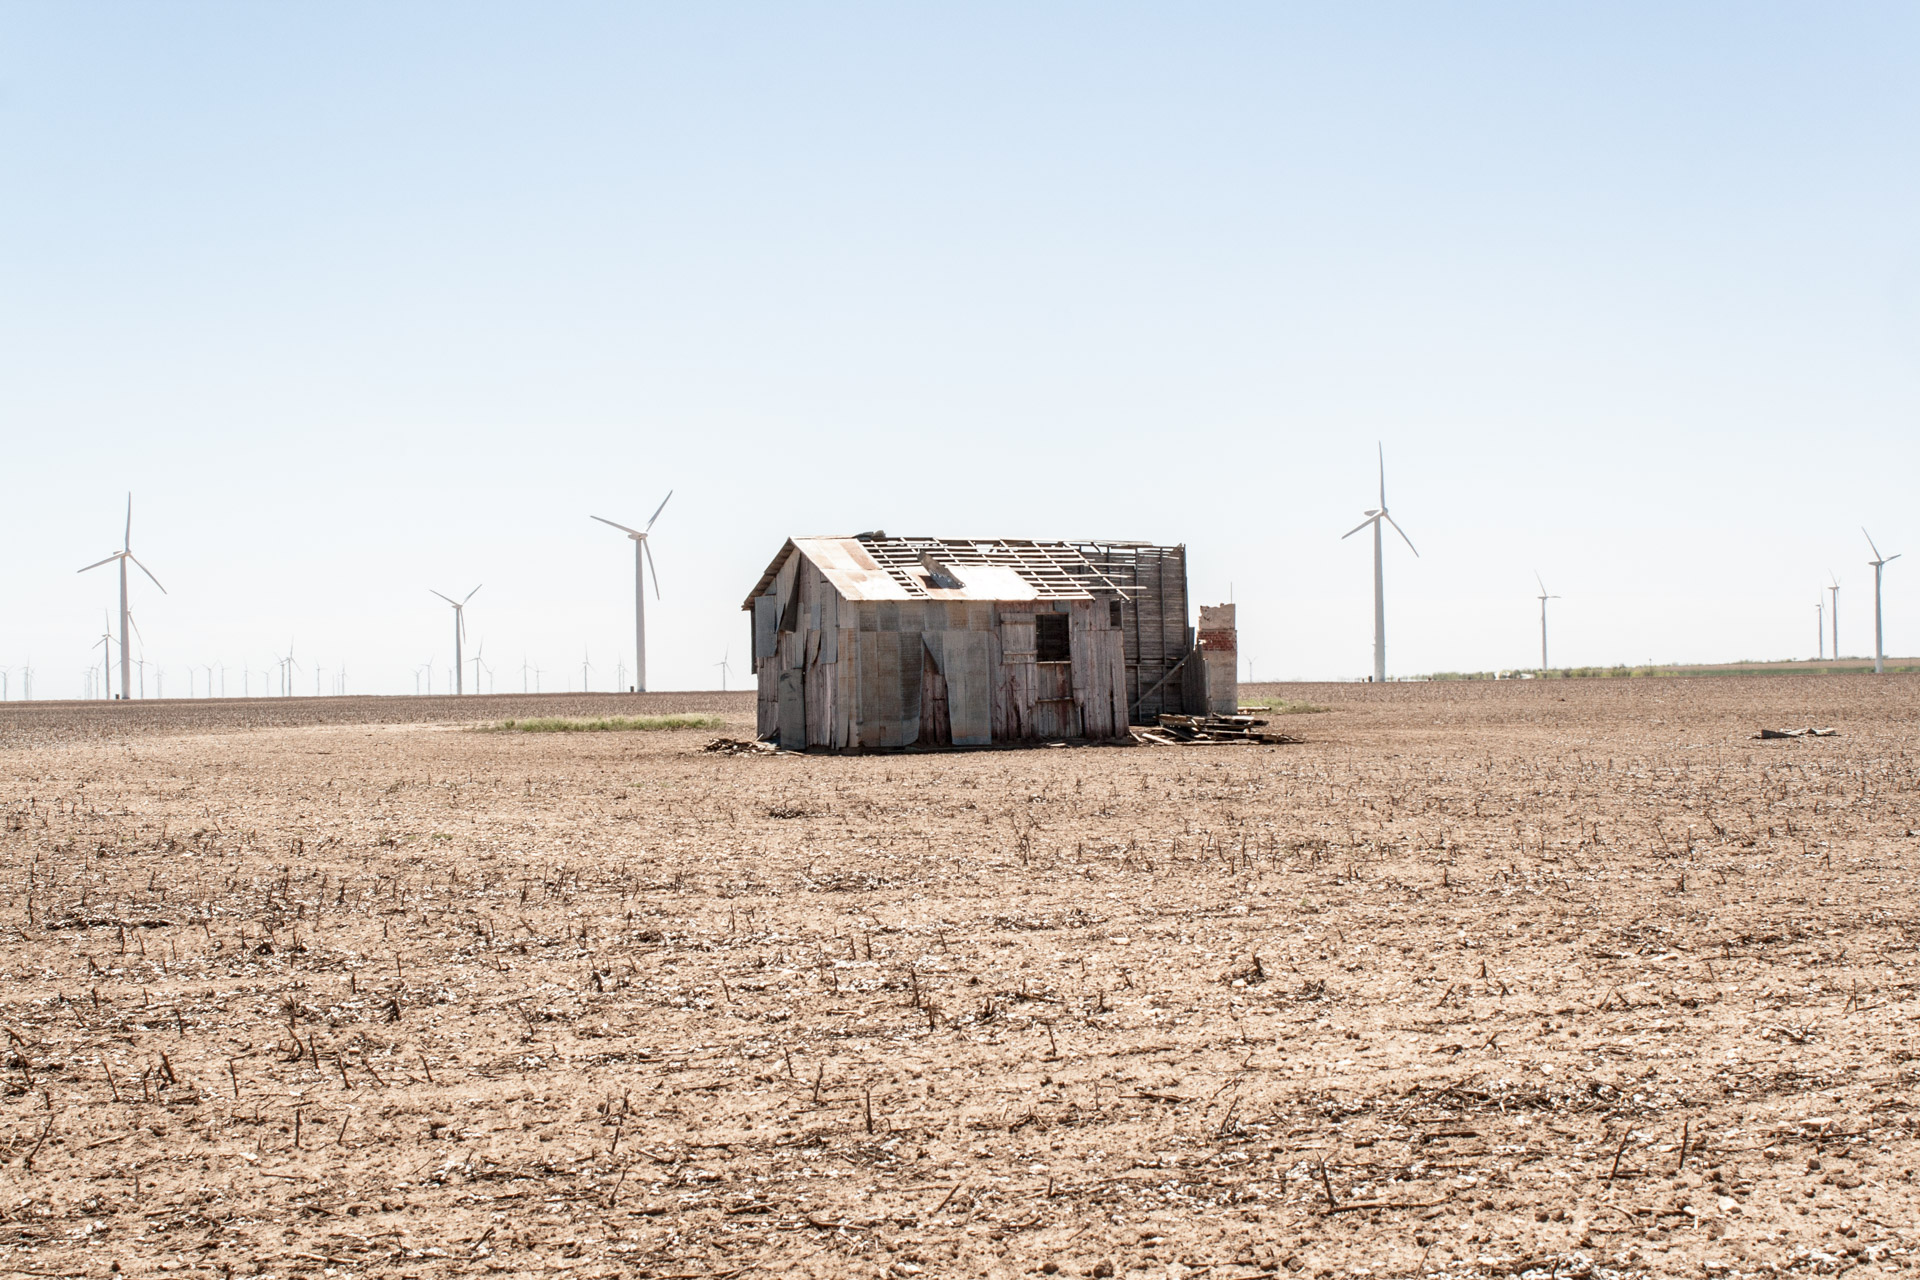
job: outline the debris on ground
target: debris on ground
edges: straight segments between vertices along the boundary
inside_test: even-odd
[[[1838,736],[1838,729],[1807,727],[1793,730],[1781,730],[1766,728],[1750,736],[1754,739],[1782,739],[1806,737],[1825,737]]]
[[[777,745],[773,742],[716,738],[704,748],[705,752],[728,755],[772,754],[778,751]]]
[[[1132,731],[1136,741],[1153,745],[1199,745],[1241,742],[1276,745],[1301,743],[1303,739],[1265,729],[1268,721],[1245,715],[1208,715],[1160,714],[1157,727],[1135,727]]]

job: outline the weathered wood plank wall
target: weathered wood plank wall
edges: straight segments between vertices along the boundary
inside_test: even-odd
[[[1155,691],[1154,687],[1193,647],[1188,625],[1189,607],[1184,546],[1113,546],[1089,544],[1080,546],[1081,553],[1130,598],[1122,601],[1122,629],[1125,645],[1125,698],[1135,723],[1150,723],[1162,712],[1181,713],[1196,709],[1190,705],[1185,681],[1178,674]]]
[[[1128,722],[1129,681],[1134,678],[1124,630],[1115,626],[1109,599],[1006,603],[930,600],[846,600],[805,556],[795,553],[752,608],[759,732],[787,743],[834,751],[890,749],[913,745],[974,745],[1039,739],[1124,736]],[[1067,615],[1069,661],[1038,662],[1035,615],[1044,612]]]

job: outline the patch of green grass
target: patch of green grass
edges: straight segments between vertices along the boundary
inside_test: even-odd
[[[1308,702],[1288,699],[1267,699],[1250,702],[1242,702],[1240,708],[1243,713],[1260,712],[1277,715],[1306,714],[1326,712],[1329,708]]]
[[[541,733],[562,732],[653,731],[688,729],[715,729],[725,727],[726,721],[719,717],[701,714],[671,714],[655,716],[583,718],[542,717],[503,721],[486,727],[488,731]]]

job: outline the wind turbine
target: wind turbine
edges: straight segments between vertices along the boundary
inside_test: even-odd
[[[455,614],[455,651],[453,669],[456,695],[463,693],[462,646],[464,635],[464,606],[481,587],[477,585],[466,597],[459,601],[455,601],[450,597],[436,591],[429,592],[450,603]]]
[[[583,649],[582,674],[582,693],[589,692],[589,673],[594,669],[590,663],[588,651]]]
[[[1366,512],[1367,519],[1343,536],[1343,540],[1371,525],[1373,530],[1374,556],[1374,610],[1375,616],[1374,681],[1385,682],[1386,658],[1382,523],[1391,524],[1418,558],[1418,553],[1409,538],[1388,513],[1384,492],[1384,457],[1382,445],[1379,449],[1380,486],[1380,506]]]
[[[109,622],[103,609],[103,633],[94,647],[102,648],[101,678],[102,682],[102,698],[111,699],[111,685],[110,672],[111,668],[112,642]]]
[[[723,652],[723,659],[718,663],[713,665],[718,667],[722,676],[722,693],[727,691],[728,676],[730,672],[730,645]]]
[[[647,543],[648,533],[672,496],[671,489],[643,530],[636,530],[595,515],[591,518],[626,532],[636,545],[636,688],[638,692],[646,692],[646,673],[644,615],[644,570],[652,572],[658,600],[660,593],[657,574]]]
[[[129,561],[137,566],[165,593],[165,589],[146,566],[133,555],[130,544],[131,512],[131,493],[128,499],[123,549],[78,571],[83,572],[115,561],[119,562],[121,630],[120,642],[121,648],[120,672],[121,682],[121,698],[130,697],[130,651],[127,643],[130,620],[127,565]]]
[[[1875,674],[1884,674],[1883,653],[1881,588],[1882,568],[1892,560],[1900,558],[1901,552],[1889,557],[1882,556],[1863,527],[1863,536],[1866,536],[1876,558],[1868,562],[1875,570],[1875,606],[1874,610],[1875,628]]]
[[[1825,624],[1825,600],[1816,602],[1817,620],[1817,660],[1824,660],[1826,631]]]
[[[288,654],[281,660],[282,672],[282,696],[293,696],[293,689],[292,680],[294,671],[301,669],[294,656],[294,641],[290,638]]]
[[[140,698],[144,700],[144,682],[145,668],[148,664],[144,657],[144,639],[136,620],[130,610],[126,614],[126,619],[132,628],[134,638],[139,642],[141,656],[133,660],[138,673],[137,684]],[[131,693],[123,693],[123,697],[130,697]]]
[[[1548,669],[1547,617],[1546,601],[1560,597],[1547,593],[1542,580],[1536,570],[1536,581],[1540,587],[1540,597],[1539,595],[1541,622],[1541,669],[1543,673]]]
[[[476,656],[472,660],[475,666],[475,673],[476,693],[481,692],[481,672],[483,667],[484,639],[476,649]]]
[[[1839,584],[1836,576],[1830,571],[1831,584],[1830,588],[1831,606],[1829,613],[1829,620],[1831,629],[1833,658],[1837,661],[1840,657],[1838,642],[1837,624],[1838,622],[1837,595]]]

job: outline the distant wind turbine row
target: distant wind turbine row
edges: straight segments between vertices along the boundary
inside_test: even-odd
[[[119,566],[119,699],[144,696],[145,660],[134,658],[132,641],[140,632],[129,599],[129,563],[138,568],[165,595],[166,589],[131,549],[131,497],[129,493],[121,549],[77,571],[83,573],[112,563]],[[1387,677],[1386,616],[1384,578],[1384,527],[1391,526],[1417,558],[1420,553],[1389,511],[1385,492],[1384,447],[1377,444],[1378,506],[1366,510],[1362,522],[1342,535],[1343,540],[1370,528],[1373,535],[1373,681],[1384,682]],[[651,576],[657,600],[662,595],[649,541],[650,533],[674,494],[671,489],[643,526],[637,529],[594,514],[591,519],[622,531],[634,543],[635,692],[647,692],[645,582]],[[455,695],[465,694],[465,607],[482,587],[477,586],[459,600],[433,589],[429,593],[446,602],[454,612],[454,661],[448,673]],[[1874,570],[1874,671],[1885,673],[1882,585],[1885,567],[1901,555],[1882,556],[1868,531],[1862,529],[1874,557],[1868,562]],[[1816,604],[1816,647],[1824,659],[1829,637],[1834,658],[1840,655],[1838,624],[1839,578],[1830,572],[1827,599]],[[1562,597],[1549,592],[1536,570],[1540,611],[1540,668],[1549,668],[1548,601]],[[115,697],[109,677],[114,640],[109,623],[91,647],[101,649],[102,693]],[[295,659],[291,640],[286,655],[277,660],[281,696],[292,695],[295,673],[304,670]],[[213,696],[215,664],[189,668],[190,697],[195,670],[205,670],[207,696]],[[476,691],[480,690],[483,670],[490,677],[493,669],[482,662],[483,645],[473,658]],[[415,671],[417,692],[424,673],[427,692],[432,693],[432,663]],[[724,691],[731,673],[730,650],[718,664]],[[595,669],[583,653],[582,688],[586,688]],[[523,687],[531,671],[537,692],[539,670],[523,660]],[[0,698],[8,697],[7,669],[0,669]],[[338,690],[345,692],[345,665],[336,672]],[[23,682],[31,689],[31,668],[22,668]],[[320,691],[323,670],[315,668],[316,694]],[[224,697],[225,664],[218,667]],[[242,667],[243,677],[250,681],[251,667]],[[623,661],[617,666],[624,684]],[[91,690],[93,673],[90,667],[87,678]],[[156,681],[164,678],[156,667]]]
[[[1343,540],[1370,527],[1373,533],[1374,633],[1372,680],[1380,683],[1386,680],[1386,646],[1383,525],[1391,525],[1418,558],[1419,554],[1406,533],[1390,515],[1385,495],[1383,446],[1377,446],[1379,473],[1379,500],[1376,508],[1366,510],[1364,521],[1341,536]],[[1864,527],[1861,529],[1875,557],[1868,562],[1874,569],[1874,673],[1884,674],[1882,575],[1885,566],[1901,555],[1883,556]],[[1817,606],[1817,638],[1823,640],[1830,623],[1834,657],[1839,657],[1837,596],[1840,585],[1838,578],[1830,573],[1830,610],[1824,601]],[[1548,592],[1539,573],[1535,572],[1540,610],[1540,670],[1549,669],[1547,601],[1561,597]]]

